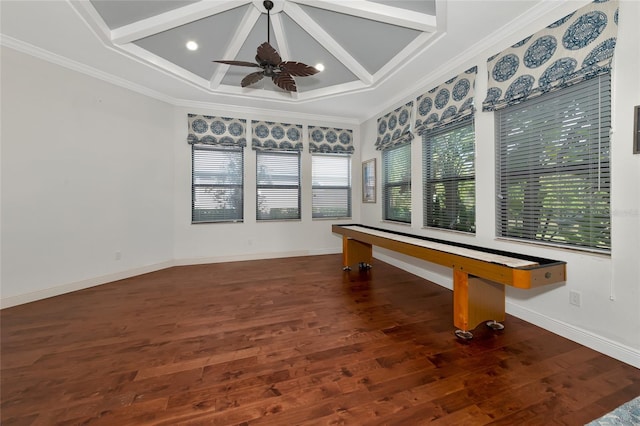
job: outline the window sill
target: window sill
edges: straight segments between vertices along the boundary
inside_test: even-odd
[[[404,226],[409,227],[411,227],[411,223],[395,221],[391,220],[381,220],[380,224],[381,223],[385,223],[388,224]]]
[[[256,223],[264,223],[283,222],[302,222],[302,219],[256,219]]]
[[[225,221],[198,221],[196,222],[192,221],[191,224],[192,225],[213,224],[233,224],[242,223],[245,221],[243,220],[227,220]]]
[[[438,232],[451,233],[468,237],[476,237],[476,232],[455,230],[451,229],[441,228],[435,227],[423,226],[422,229],[426,231],[434,231]]]
[[[525,240],[503,237],[496,237],[495,241],[526,246],[534,246],[543,249],[563,251],[575,254],[590,255],[610,259],[611,257],[611,252],[609,251],[586,248],[568,246],[531,240]]]

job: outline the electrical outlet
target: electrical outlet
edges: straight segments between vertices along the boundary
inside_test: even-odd
[[[115,260],[120,260],[122,256],[122,255],[121,251],[116,251],[114,256]]]
[[[581,293],[577,291],[570,291],[569,294],[569,303],[572,305],[579,307],[581,306]]]

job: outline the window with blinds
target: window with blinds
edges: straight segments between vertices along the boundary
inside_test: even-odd
[[[382,179],[384,207],[384,220],[411,223],[411,144],[407,143],[398,146],[383,150],[382,157],[383,174]]]
[[[301,219],[300,196],[300,151],[256,151],[257,171],[257,220],[274,220]]]
[[[610,76],[606,74],[495,112],[497,143],[497,232],[499,236],[544,242],[601,251],[610,251],[610,146],[609,133],[611,122],[611,91]]]
[[[350,155],[327,154],[312,154],[312,218],[351,218],[351,159]]]
[[[243,151],[242,147],[227,148],[222,146],[192,145],[192,223],[209,222],[243,221]]]
[[[475,144],[473,119],[471,115],[469,118],[423,133],[423,142],[424,226],[470,232],[475,232]]]

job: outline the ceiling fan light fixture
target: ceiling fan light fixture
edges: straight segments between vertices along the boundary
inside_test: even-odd
[[[264,77],[269,77],[277,86],[286,91],[291,92],[297,92],[297,87],[293,77],[312,76],[321,70],[300,62],[294,61],[283,61],[279,54],[270,44],[270,11],[274,8],[274,3],[269,0],[264,0],[263,5],[267,11],[267,41],[263,43],[257,48],[256,63],[233,60],[214,60],[213,62],[231,65],[260,68],[263,70],[251,73],[244,77],[241,82],[241,87],[247,87],[259,81]]]
[[[186,43],[186,48],[191,51],[195,51],[197,50],[199,46],[198,46],[197,42],[191,40]]]

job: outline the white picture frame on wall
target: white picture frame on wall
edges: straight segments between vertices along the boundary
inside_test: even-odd
[[[376,158],[362,162],[362,203],[376,203]]]
[[[640,154],[640,106],[635,106],[634,111],[634,137],[633,154]]]

